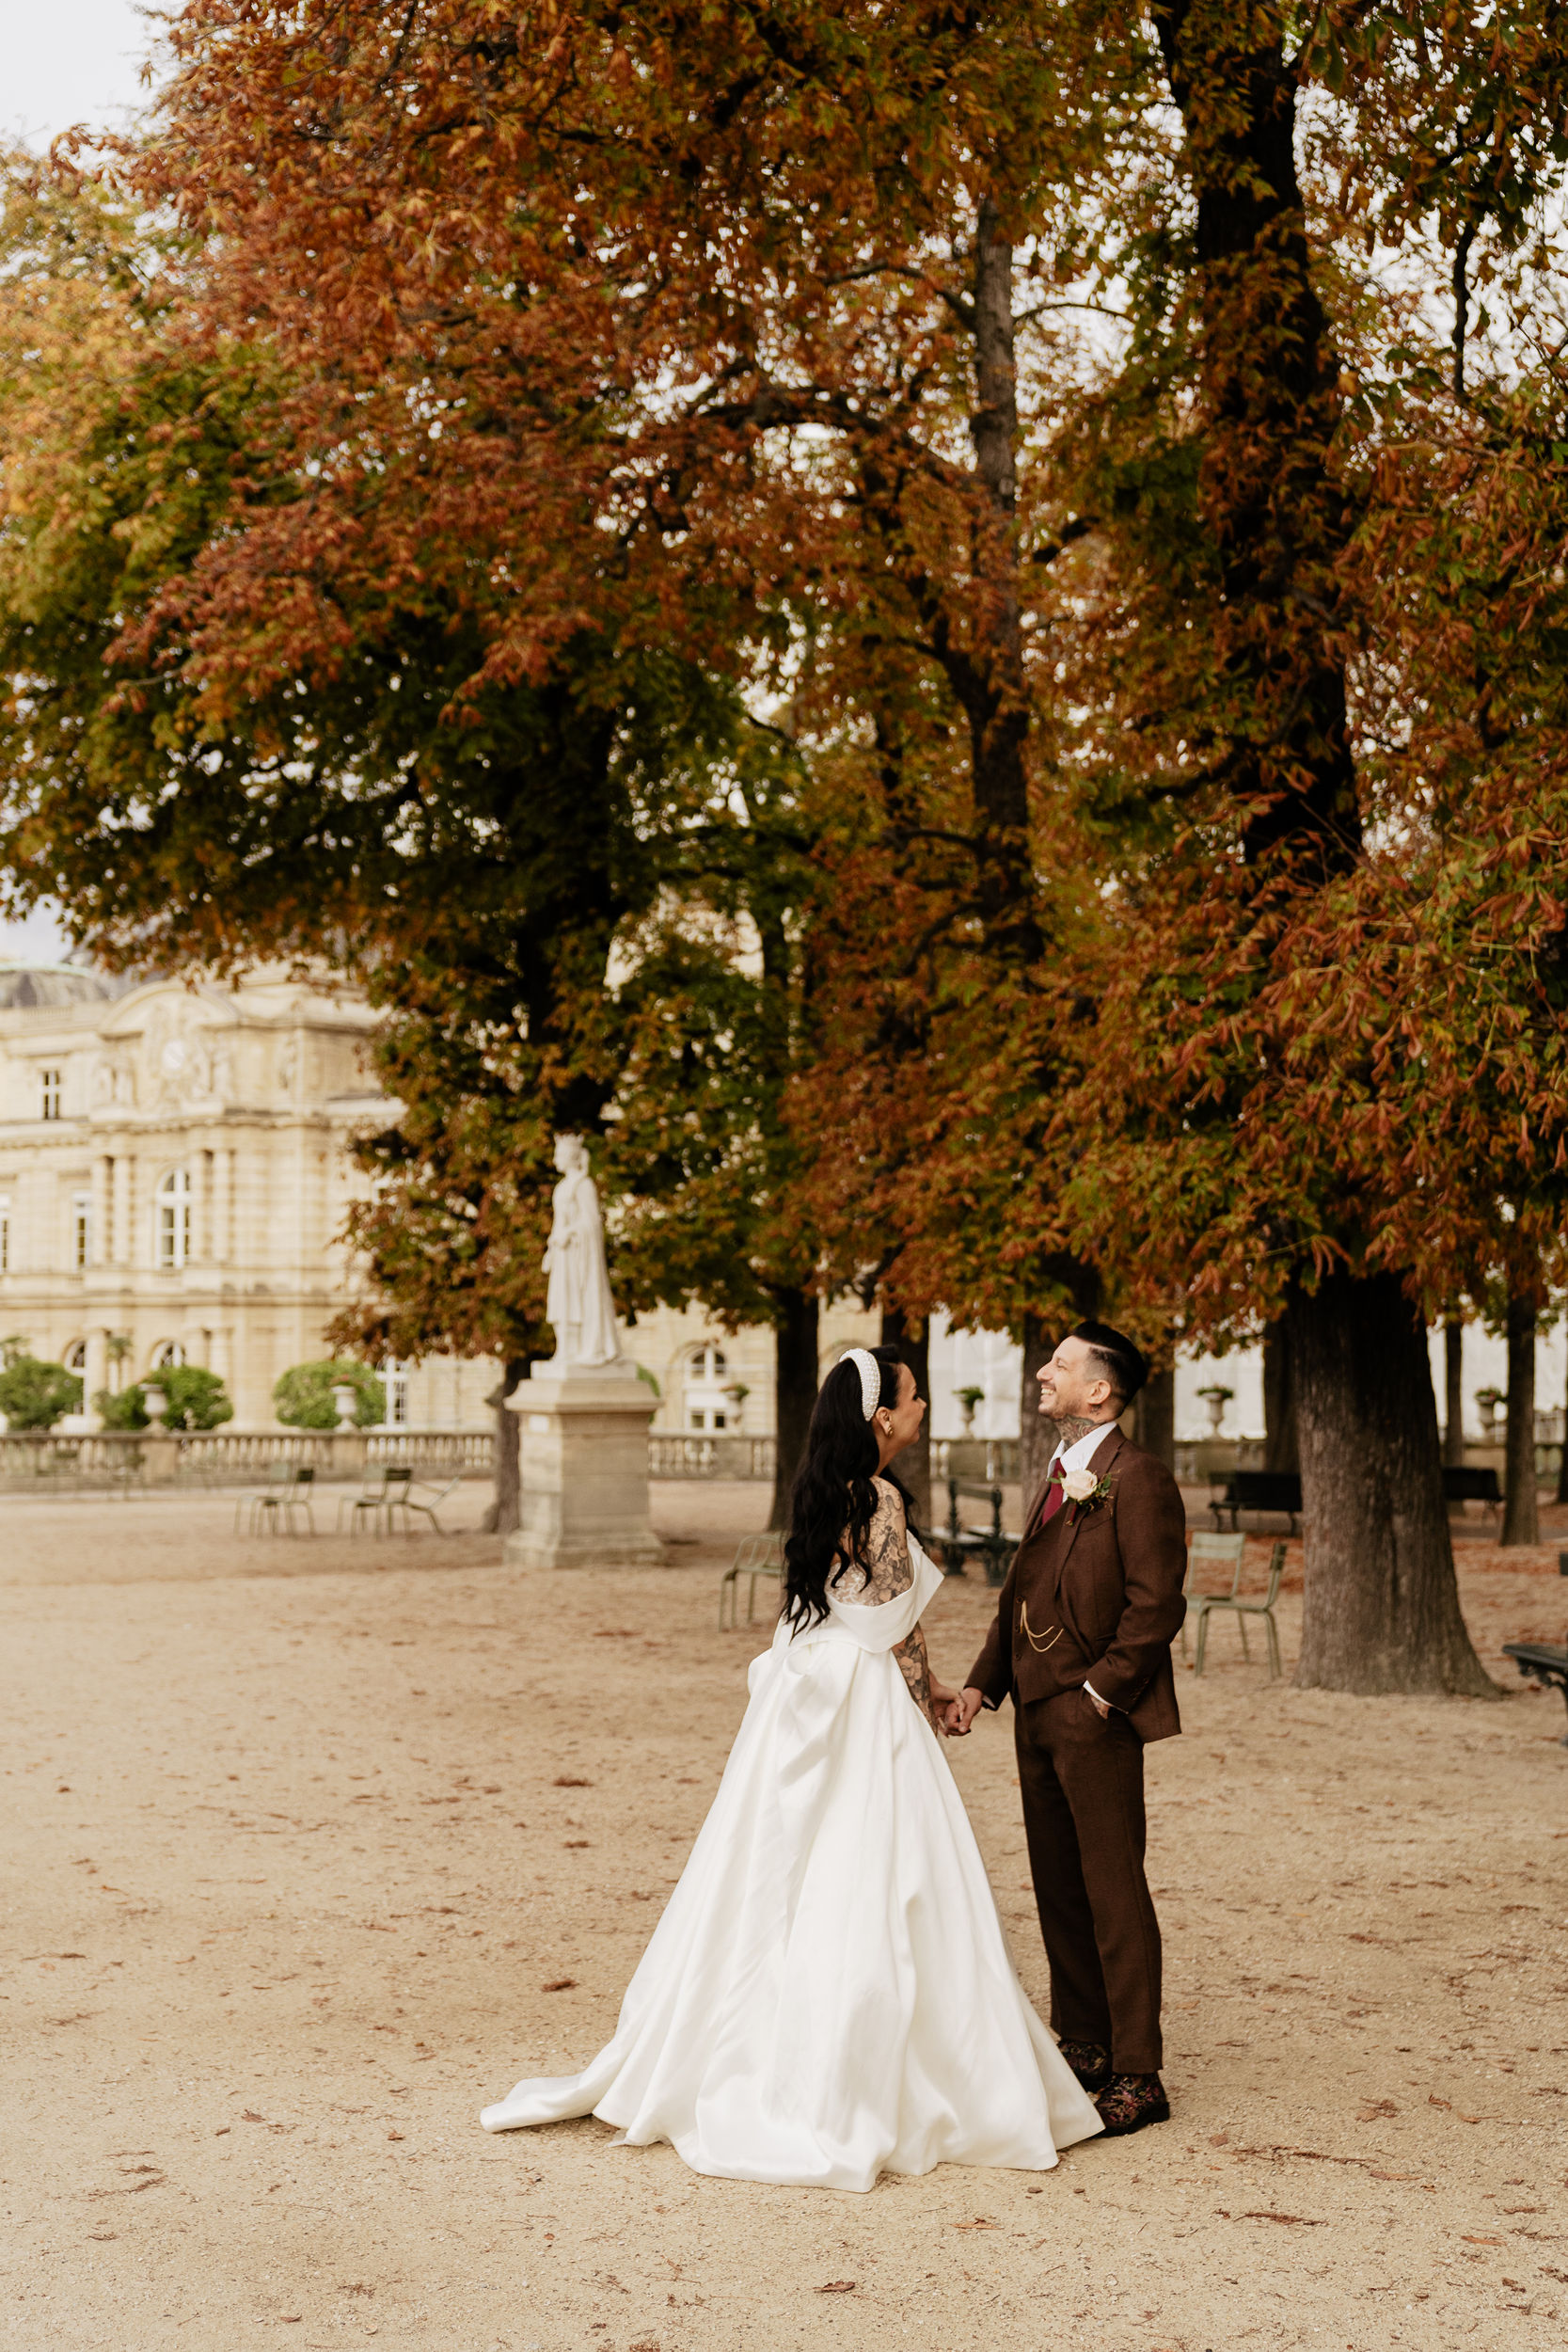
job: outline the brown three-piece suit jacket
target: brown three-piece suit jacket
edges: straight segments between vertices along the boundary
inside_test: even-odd
[[[1101,1697],[1123,1713],[1145,1744],[1180,1731],[1170,1647],[1185,1615],[1185,1514],[1177,1484],[1167,1468],[1108,1424],[1112,1434],[1096,1451],[1090,1467],[1112,1491],[1088,1507],[1066,1503],[1043,1527],[1039,1521],[1049,1487],[1043,1486],[1033,1500],[1022,1540],[1000,1594],[996,1619],[969,1679],[992,1708],[1010,1694],[1021,1708],[1090,1681]]]

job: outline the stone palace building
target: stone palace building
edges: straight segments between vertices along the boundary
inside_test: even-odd
[[[376,1017],[354,990],[261,971],[227,987],[160,977],[135,984],[74,966],[0,964],[0,1336],[24,1340],[35,1354],[83,1373],[86,1399],[171,1363],[202,1364],[224,1378],[242,1427],[273,1423],[272,1384],[285,1368],[327,1354],[324,1332],[356,1278],[340,1238],[348,1204],[366,1180],[350,1158],[352,1137],[389,1117],[366,1050]],[[655,1430],[761,1435],[773,1430],[773,1345],[767,1330],[725,1336],[699,1310],[645,1316],[622,1341],[660,1389]],[[495,1364],[441,1358],[382,1367],[392,1422],[420,1428],[484,1427]],[[824,1359],[876,1333],[873,1320],[838,1307],[823,1318]]]
[[[133,984],[72,967],[0,966],[0,1335],[24,1338],[35,1354],[83,1373],[87,1399],[165,1364],[198,1363],[223,1376],[242,1424],[271,1424],[273,1383],[283,1369],[325,1354],[324,1327],[345,1295],[352,1270],[337,1237],[358,1177],[346,1150],[353,1134],[386,1115],[364,1049],[374,1017],[354,993],[262,973],[230,987],[188,987],[175,977]],[[391,1369],[392,1410],[400,1421],[447,1426],[482,1422],[490,1367],[439,1360]]]

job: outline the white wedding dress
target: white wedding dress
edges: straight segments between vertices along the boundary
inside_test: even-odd
[[[942,1574],[911,1539],[912,1585],[892,1599],[866,1605],[830,1597],[830,1617],[794,1639],[784,1623],[750,1670],[750,1703],[710,1811],[677,1886],[626,1991],[614,2038],[579,2075],[525,2080],[481,2119],[494,2132],[594,2113],[638,2145],[668,2140],[694,2171],[741,2180],[867,2191],[883,2170],[922,2175],[942,2162],[1033,2169],[1053,2168],[1059,2150],[1101,2131],[1101,2119],[1026,1998],[1014,1969],[976,1842],[943,1752],[892,1656],[942,1582]]]

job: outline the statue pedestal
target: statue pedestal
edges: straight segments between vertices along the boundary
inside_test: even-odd
[[[648,1497],[648,1426],[657,1400],[630,1365],[557,1372],[550,1363],[533,1366],[506,1402],[520,1423],[520,1526],[505,1542],[506,1564],[525,1567],[619,1567],[664,1565],[667,1549],[650,1525]]]

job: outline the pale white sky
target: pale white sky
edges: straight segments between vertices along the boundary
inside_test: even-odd
[[[0,142],[40,150],[77,121],[121,129],[147,100],[139,72],[156,39],[157,26],[133,0],[0,0]],[[67,946],[47,914],[38,913],[22,925],[0,924],[0,960],[53,961],[65,956]]]
[[[122,128],[146,99],[139,70],[154,43],[158,26],[135,0],[0,0],[0,135],[7,142],[42,149],[55,135],[80,121]]]

